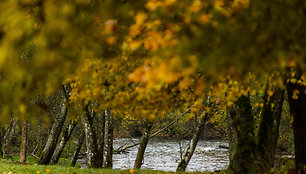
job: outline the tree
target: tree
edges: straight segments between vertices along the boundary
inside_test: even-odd
[[[306,100],[306,92],[305,94],[306,89],[305,84],[304,77],[299,69],[296,72],[293,68],[289,72],[291,73],[292,77],[288,79],[287,86],[288,99],[290,108],[290,113],[293,118],[294,143],[295,147],[295,161],[297,170],[301,172],[301,173],[305,172],[306,160],[305,153],[306,155],[305,132],[306,134],[304,127],[306,121],[305,116],[306,112],[305,108]]]
[[[66,144],[70,138],[72,134],[75,127],[76,127],[77,123],[72,121],[72,122],[68,124],[68,126],[64,129],[62,134],[63,134],[61,139],[52,156],[50,162],[50,164],[56,164],[58,161],[60,157],[62,152],[64,149]]]
[[[266,94],[270,91],[267,89],[266,91],[263,108],[262,109],[262,113],[260,125],[258,132],[258,138],[257,142],[258,150],[258,157],[262,164],[261,163],[263,169],[268,172],[270,169],[274,167],[274,163],[275,153],[279,135],[279,128],[281,115],[283,110],[282,109],[284,98],[284,93],[285,91],[278,88],[276,88],[273,92],[273,96],[269,96],[269,94]]]
[[[196,129],[193,135],[191,140],[186,149],[184,155],[178,165],[176,171],[185,171],[188,164],[191,158],[192,157],[198,142],[199,141],[205,127],[206,122],[215,114],[217,110],[211,106],[209,105],[212,105],[210,99],[209,95],[207,98],[207,101],[204,101],[203,104],[202,108],[196,113],[194,113],[201,117],[199,121],[198,121]],[[211,111],[205,110],[205,105],[207,110],[208,107],[210,110]]]
[[[112,168],[113,166],[113,159],[112,161],[113,149],[113,115],[110,110],[105,110],[105,114],[104,112],[105,117],[105,121],[104,138],[104,152],[103,156],[104,158],[103,162],[104,162],[103,166],[106,168]]]
[[[90,168],[97,168],[101,167],[101,160],[98,151],[98,146],[97,141],[95,128],[93,124],[94,118],[94,114],[95,114],[92,108],[92,104],[91,103],[87,105],[85,109],[85,118],[84,116],[83,121],[85,132],[86,151],[87,157],[87,166]]]
[[[134,166],[135,169],[140,169],[140,168],[143,163],[145,150],[146,150],[146,147],[150,138],[150,133],[153,127],[153,124],[149,122],[145,122],[144,125],[143,135],[142,135],[139,145],[135,161]]]
[[[27,120],[26,120],[22,122],[22,136],[20,148],[20,163],[24,163],[26,162],[27,152],[28,136],[28,124]]]
[[[13,119],[12,117],[9,125],[6,131],[3,141],[4,142],[3,145],[3,155],[4,157],[8,155],[9,153],[10,148],[9,147],[11,144],[12,139],[14,135],[17,123],[17,119],[13,117]]]
[[[79,153],[82,147],[85,137],[85,133],[82,131],[81,135],[78,137],[78,141],[76,149],[74,153],[73,154],[73,155],[70,166],[75,166],[77,160],[79,155]]]
[[[49,99],[47,99],[47,103],[49,111],[53,119],[53,121],[49,136],[43,151],[41,155],[40,156],[38,163],[41,164],[45,164],[43,165],[49,164],[49,163],[54,152],[55,151],[58,140],[67,115],[67,107],[65,103],[67,99],[68,90],[63,87],[63,89],[58,90],[57,93],[52,96],[51,95]]]
[[[254,122],[249,98],[246,96],[241,96],[236,102],[233,106],[232,110],[229,112],[234,112],[231,114],[234,129],[237,134],[237,143],[234,147],[233,155],[232,160],[229,165],[230,170],[234,173],[258,173],[258,168],[256,162],[256,152],[254,148],[256,144],[254,133]]]
[[[3,141],[2,135],[3,133],[3,129],[1,125],[0,130],[0,154],[2,159],[3,157],[3,149],[2,145]]]

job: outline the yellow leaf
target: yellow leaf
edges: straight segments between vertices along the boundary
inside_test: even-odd
[[[21,115],[24,115],[26,111],[26,106],[24,104],[20,104],[19,107],[19,111]]]
[[[129,172],[130,174],[134,174],[135,173],[134,169],[130,169]]]
[[[110,37],[108,37],[106,41],[109,45],[114,45],[116,42],[116,37],[112,36]]]
[[[211,108],[209,107],[205,107],[205,110],[208,112],[212,111],[211,110]]]
[[[147,18],[147,14],[144,13],[144,12],[141,12],[137,13],[137,14],[135,18],[136,25],[137,24],[143,24],[144,22]]]
[[[205,24],[208,22],[210,17],[208,17],[210,16],[204,13],[200,15],[199,20],[200,23]]]
[[[269,97],[270,97],[275,93],[271,90],[267,90],[269,91],[267,93]]]
[[[295,78],[291,78],[290,81],[292,83],[296,83],[297,81],[297,79]]]
[[[228,101],[227,104],[228,108],[229,107],[233,105],[233,102],[232,101]]]
[[[292,99],[297,100],[298,98],[299,90],[294,90],[293,92]]]

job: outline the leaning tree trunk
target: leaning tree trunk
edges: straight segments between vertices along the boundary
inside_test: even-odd
[[[85,132],[86,147],[87,163],[88,168],[99,168],[101,163],[101,160],[99,156],[98,149],[97,141],[96,136],[96,131],[94,127],[94,113],[92,107],[91,109],[91,104],[88,104],[88,106],[86,106],[86,112],[85,117],[83,120]]]
[[[254,173],[258,173],[256,163],[256,145],[254,131],[254,120],[250,103],[249,97],[245,96],[241,96],[237,100],[232,107],[230,111],[230,115],[232,120],[232,125],[234,129],[235,133],[237,137],[237,142],[234,146],[234,150],[232,156],[229,166],[229,170],[234,173],[237,174]]]
[[[61,139],[59,144],[54,152],[50,162],[52,164],[56,164],[58,161],[66,144],[70,138],[74,129],[76,125],[76,123],[74,122],[72,123],[70,123],[66,128],[63,133],[63,135]]]
[[[110,111],[111,110],[105,110],[105,125],[104,142],[105,145],[104,150],[104,167],[107,168],[112,168],[113,164],[112,162],[113,146],[113,126],[112,119],[113,121],[112,114]]]
[[[31,155],[35,157],[36,157],[37,152],[39,154],[38,152],[41,152],[41,149],[40,151],[42,144],[41,146],[42,142],[42,132],[41,121],[39,121],[38,125],[37,123],[36,132],[36,136],[35,134],[36,139],[35,143],[36,143],[35,147],[32,152]]]
[[[196,130],[187,148],[183,157],[179,163],[177,167],[176,171],[185,171],[188,164],[194,152],[198,142],[200,138],[205,127],[205,124],[208,118],[208,114],[210,113],[205,113],[203,117],[202,117],[198,123]]]
[[[73,166],[71,167],[75,166],[77,160],[81,149],[83,143],[85,138],[85,134],[83,130],[78,140],[77,146],[72,158],[70,166]]]
[[[66,91],[65,89],[63,90],[59,90],[58,93],[53,96],[49,98],[51,104],[49,109],[54,119],[53,118],[53,123],[50,132],[49,136],[43,151],[39,159],[38,164],[43,165],[48,165],[50,161],[55,149],[61,132],[67,115],[67,108],[65,104],[66,100]]]
[[[28,123],[26,119],[24,122],[23,120],[22,127],[22,136],[21,140],[20,153],[20,163],[25,163],[26,161],[27,151],[28,135]]]
[[[302,83],[305,83],[304,79],[303,79],[301,70],[297,71],[299,72],[292,71],[294,72],[290,72],[295,74],[295,76],[290,78],[287,84],[288,102],[289,100],[290,113],[293,118],[293,127],[294,137],[295,153],[295,157],[296,169],[302,173],[306,173],[306,168],[305,170],[306,162],[306,131],[305,127],[306,123],[306,86]]]
[[[145,123],[145,125],[141,139],[138,150],[136,158],[134,165],[134,169],[139,169],[143,163],[144,155],[150,136],[150,133],[152,129],[153,125],[152,123]]]
[[[3,142],[4,142],[3,147],[3,157],[4,157],[9,154],[9,150],[11,149],[10,147],[12,139],[14,135],[17,123],[17,119],[16,118],[12,118],[9,126],[7,129],[7,130],[5,134]]]
[[[258,149],[257,153],[261,167],[264,171],[269,172],[270,170],[274,165],[274,157],[278,138],[279,132],[279,127],[282,110],[282,108],[284,97],[284,90],[279,90],[281,89],[276,88],[273,95],[272,95],[270,99],[269,99],[267,95],[267,90],[265,95],[264,102],[265,102],[262,111],[262,115],[260,124],[258,132],[258,138],[257,149]]]

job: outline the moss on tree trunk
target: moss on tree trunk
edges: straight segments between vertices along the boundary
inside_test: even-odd
[[[290,113],[293,118],[293,123],[292,123],[294,135],[295,157],[295,161],[297,170],[298,170],[303,173],[303,172],[306,173],[306,131],[305,127],[306,123],[306,87],[304,84],[303,86],[304,80],[302,77],[302,73],[299,69],[296,73],[296,71],[292,69],[291,72],[295,74],[295,76],[290,78],[293,78],[295,80],[289,80],[287,84],[288,99],[290,108]]]
[[[237,138],[237,142],[234,147],[232,159],[229,165],[229,170],[236,174],[257,173],[256,158],[256,144],[254,132],[254,121],[249,97],[245,96],[241,96],[234,104],[230,110],[231,114],[230,114],[232,121],[232,125],[234,129],[234,134]]]
[[[275,152],[276,147],[279,134],[279,129],[280,119],[282,111],[282,107],[284,98],[284,90],[279,90],[281,89],[276,88],[273,95],[269,98],[267,91],[265,96],[264,101],[265,102],[262,110],[260,125],[258,132],[257,154],[262,167],[264,171],[269,172],[271,167],[272,168],[274,164],[274,160]]]

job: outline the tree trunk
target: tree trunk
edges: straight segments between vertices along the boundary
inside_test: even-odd
[[[76,125],[76,123],[72,122],[74,123],[70,123],[66,128],[63,133],[63,135],[61,139],[59,144],[54,152],[50,162],[50,164],[56,164],[58,161],[65,146],[68,141],[69,140]]]
[[[0,128],[0,159],[3,158],[3,147],[2,149],[3,137],[2,139],[3,134],[2,129],[3,129],[1,125]]]
[[[78,158],[79,154],[80,151],[85,138],[85,134],[83,130],[82,133],[78,140],[77,146],[72,158],[70,166],[74,167]]]
[[[200,138],[205,127],[205,123],[206,123],[208,117],[208,113],[205,113],[203,117],[202,117],[198,123],[196,130],[187,148],[183,157],[179,163],[177,168],[176,171],[185,171],[188,164],[194,152],[198,142]]]
[[[15,131],[17,123],[17,119],[16,118],[12,118],[9,126],[7,129],[6,133],[5,134],[3,142],[4,142],[3,147],[3,157],[4,157],[9,154],[10,147],[12,138],[13,138]]]
[[[42,129],[41,125],[41,121],[39,121],[39,123],[37,125],[36,130],[37,128],[36,133],[36,145],[34,149],[31,154],[34,156],[36,156],[36,154],[41,154],[37,152],[40,152],[39,148],[40,150],[41,148],[42,136],[42,132],[41,128]]]
[[[293,118],[293,127],[294,137],[295,153],[295,157],[296,169],[302,173],[306,173],[306,168],[305,170],[306,162],[306,131],[305,127],[306,123],[306,86],[302,84],[305,83],[302,77],[302,72],[299,72],[300,70],[297,72],[294,71],[290,73],[296,72],[294,77],[291,77],[295,79],[296,80],[290,80],[290,78],[288,84],[287,82],[288,102],[289,100],[290,113]]]
[[[104,142],[105,132],[104,134],[105,126],[105,112],[102,112],[101,116],[98,122],[99,122],[99,130],[100,134],[99,139],[98,149],[100,158],[101,160],[100,167],[103,167],[104,159]]]
[[[28,134],[28,123],[26,119],[22,124],[22,136],[21,140],[20,153],[20,163],[24,163],[26,162],[27,150]]]
[[[88,168],[99,168],[100,166],[101,160],[99,157],[97,141],[96,136],[96,132],[94,126],[94,121],[93,123],[94,117],[94,113],[91,107],[91,104],[87,104],[89,105],[86,108],[86,112],[85,117],[83,120],[85,132],[86,147],[87,163]]]
[[[50,161],[55,149],[61,132],[67,115],[67,108],[65,104],[66,100],[66,91],[64,90],[60,90],[56,95],[49,100],[51,100],[50,109],[51,115],[54,117],[53,122],[48,139],[45,146],[43,151],[39,159],[38,164],[43,165],[48,165]]]
[[[237,144],[237,136],[234,136],[234,128],[231,126],[233,125],[232,120],[233,122],[232,118],[235,116],[231,116],[231,114],[235,114],[235,112],[231,112],[232,108],[227,108],[227,127],[229,142],[228,140],[229,144],[229,161],[232,161],[233,159],[233,152],[235,144]]]
[[[144,155],[149,139],[151,130],[152,130],[153,124],[151,123],[145,123],[145,127],[141,138],[140,145],[139,145],[137,154],[136,159],[134,165],[134,169],[140,169],[140,168],[143,163]]]
[[[250,103],[250,98],[246,96],[242,96],[238,98],[238,99],[232,107],[230,111],[230,115],[232,120],[232,125],[234,129],[234,136],[237,136],[237,142],[234,146],[234,149],[231,161],[230,160],[229,170],[234,173],[237,174],[254,173],[258,173],[256,163],[256,145],[254,131],[254,120]]]
[[[257,154],[262,167],[264,171],[269,172],[270,170],[274,165],[274,157],[278,138],[279,132],[279,127],[282,110],[282,108],[284,97],[284,90],[279,90],[281,89],[276,88],[273,95],[272,95],[270,99],[268,99],[267,92],[267,90],[265,95],[264,102],[265,102],[261,113],[262,113],[261,120],[258,132],[258,150]]]
[[[110,110],[105,110],[105,125],[104,142],[105,145],[104,150],[104,167],[107,168],[112,168],[113,164],[112,163],[113,145],[113,133],[112,112],[111,114]]]

